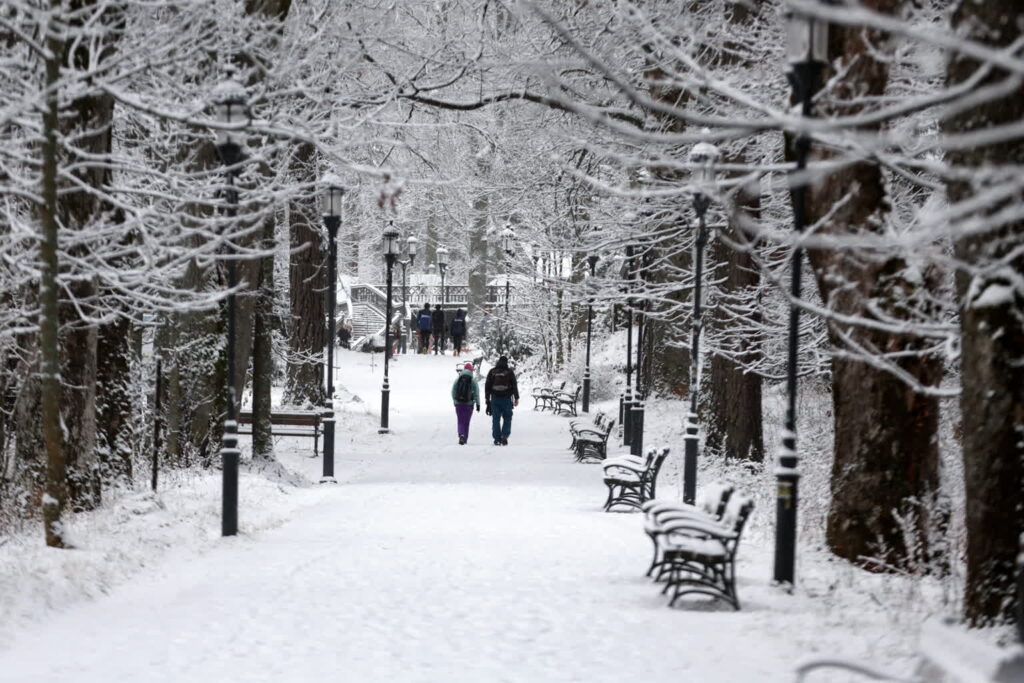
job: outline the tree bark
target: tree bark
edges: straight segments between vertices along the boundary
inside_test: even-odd
[[[886,353],[906,353],[889,361],[924,386],[935,386],[941,378],[941,360],[924,352],[926,342],[915,337],[831,322],[827,328],[834,348],[850,353],[833,357],[834,459],[832,473],[832,499],[827,522],[827,543],[835,554],[877,569],[902,567],[928,553],[927,506],[938,486],[937,399],[919,394],[892,373],[866,361],[865,354],[876,360]],[[870,307],[877,306],[886,317],[909,320],[916,314],[922,287],[907,278],[908,259],[891,249],[842,248],[835,250],[817,249],[807,252],[819,290],[829,310],[866,319],[877,318]],[[830,219],[816,229],[821,234],[843,236],[880,232],[887,221],[890,205],[882,173],[875,163],[863,160],[826,179],[809,191],[809,218],[813,223],[831,211]],[[875,58],[874,46],[885,44],[883,34],[861,28],[833,27],[830,33],[830,56],[840,59],[842,74],[824,108],[826,113],[857,113],[867,98],[883,96],[888,84],[888,64]],[[874,0],[865,6],[889,16],[897,13],[903,0]],[[896,516],[912,516],[916,538],[910,547]],[[935,273],[921,273],[926,288],[936,286]]]
[[[987,230],[974,229],[957,240],[956,254],[963,265],[957,282],[961,305],[962,356],[962,442],[966,493],[967,577],[964,617],[975,627],[1015,617],[1014,564],[1024,526],[1024,386],[1024,294],[1019,283],[1024,279],[1024,257],[1019,246],[1024,243],[1024,220],[992,223]],[[951,181],[947,186],[950,202],[969,200],[1005,177],[1001,175],[1024,165],[1024,141],[1018,138],[948,153],[949,164],[961,171],[973,169],[970,182]],[[1003,49],[1019,39],[1024,9],[1017,0],[989,0],[983,3],[959,3],[951,18],[956,35]],[[1011,125],[1024,119],[1024,96],[1019,87],[1013,95],[976,105],[944,121],[944,133],[953,134]],[[983,65],[961,54],[952,55],[946,80],[949,87],[962,83]],[[978,220],[1007,210],[1019,197],[994,203],[966,220]],[[1009,75],[996,67],[976,88],[982,88]]]
[[[270,461],[274,460],[273,438],[271,421],[273,365],[272,332],[273,326],[273,254],[260,259],[260,269],[256,292],[254,331],[252,380],[253,388],[253,425],[252,432],[253,456],[255,460]],[[274,242],[274,220],[266,220],[263,227],[262,249],[272,254]]]
[[[320,406],[324,403],[325,391],[323,369],[326,329],[325,320],[327,278],[326,259],[319,228],[318,214],[315,200],[296,199],[292,203],[290,212],[292,249],[289,274],[291,310],[287,382],[284,400],[286,404],[296,406]],[[311,145],[302,144],[296,155],[296,173],[303,177],[313,177],[311,166],[314,152]]]
[[[133,408],[131,385],[133,328],[128,318],[120,318],[114,322],[103,326],[99,329],[97,343],[97,446],[102,485],[115,484],[131,486],[133,473],[132,458],[132,447],[134,432],[132,428]]]
[[[746,332],[749,326],[757,326],[762,319],[758,308],[750,306],[750,301],[760,282],[760,275],[750,253],[726,246],[723,240],[719,239],[712,242],[710,263],[719,264],[714,271],[716,280],[721,280],[709,316],[709,330],[728,338],[729,349],[735,360],[712,350],[701,421],[706,426],[705,446],[710,452],[722,454],[726,457],[761,462],[764,458],[762,407],[762,379],[756,372],[745,372],[744,367],[756,364],[761,354],[761,337]],[[734,243],[747,244],[739,220],[758,220],[760,216],[760,185],[755,183],[740,192],[740,207],[730,213],[725,233]],[[732,306],[751,311],[740,314],[729,313]],[[742,317],[744,324],[740,329],[736,329],[736,317]]]

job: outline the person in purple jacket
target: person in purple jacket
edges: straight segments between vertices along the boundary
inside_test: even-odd
[[[474,375],[474,367],[472,363],[466,363],[459,373],[458,377],[452,386],[451,393],[457,415],[457,427],[459,444],[463,445],[467,442],[470,422],[474,405],[478,413],[480,409],[479,387]]]

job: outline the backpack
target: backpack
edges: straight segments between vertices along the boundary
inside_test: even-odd
[[[456,319],[451,322],[450,329],[452,336],[461,336],[465,334],[465,319]]]
[[[419,317],[418,326],[421,331],[427,331],[431,330],[432,324],[432,320],[431,315],[429,311],[424,310],[420,313]]]
[[[454,400],[459,403],[470,403],[472,399],[472,377],[468,374],[461,374],[456,383],[454,394]]]
[[[512,374],[510,368],[497,368],[493,370],[492,378],[492,391],[496,394],[504,394],[510,392],[512,388]]]

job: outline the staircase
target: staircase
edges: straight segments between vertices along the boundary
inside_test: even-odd
[[[385,326],[385,313],[387,300],[385,293],[378,288],[367,284],[354,284],[351,288],[350,306],[352,313],[353,339],[353,348],[358,348],[364,339],[373,335],[383,335]],[[401,304],[392,302],[392,320],[401,315],[408,316],[408,312],[402,310]]]

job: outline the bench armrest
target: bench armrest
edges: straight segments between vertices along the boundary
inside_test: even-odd
[[[628,467],[636,468],[641,470],[645,469],[646,463],[645,459],[630,455],[626,455],[605,459],[605,467],[613,465],[624,465]]]

